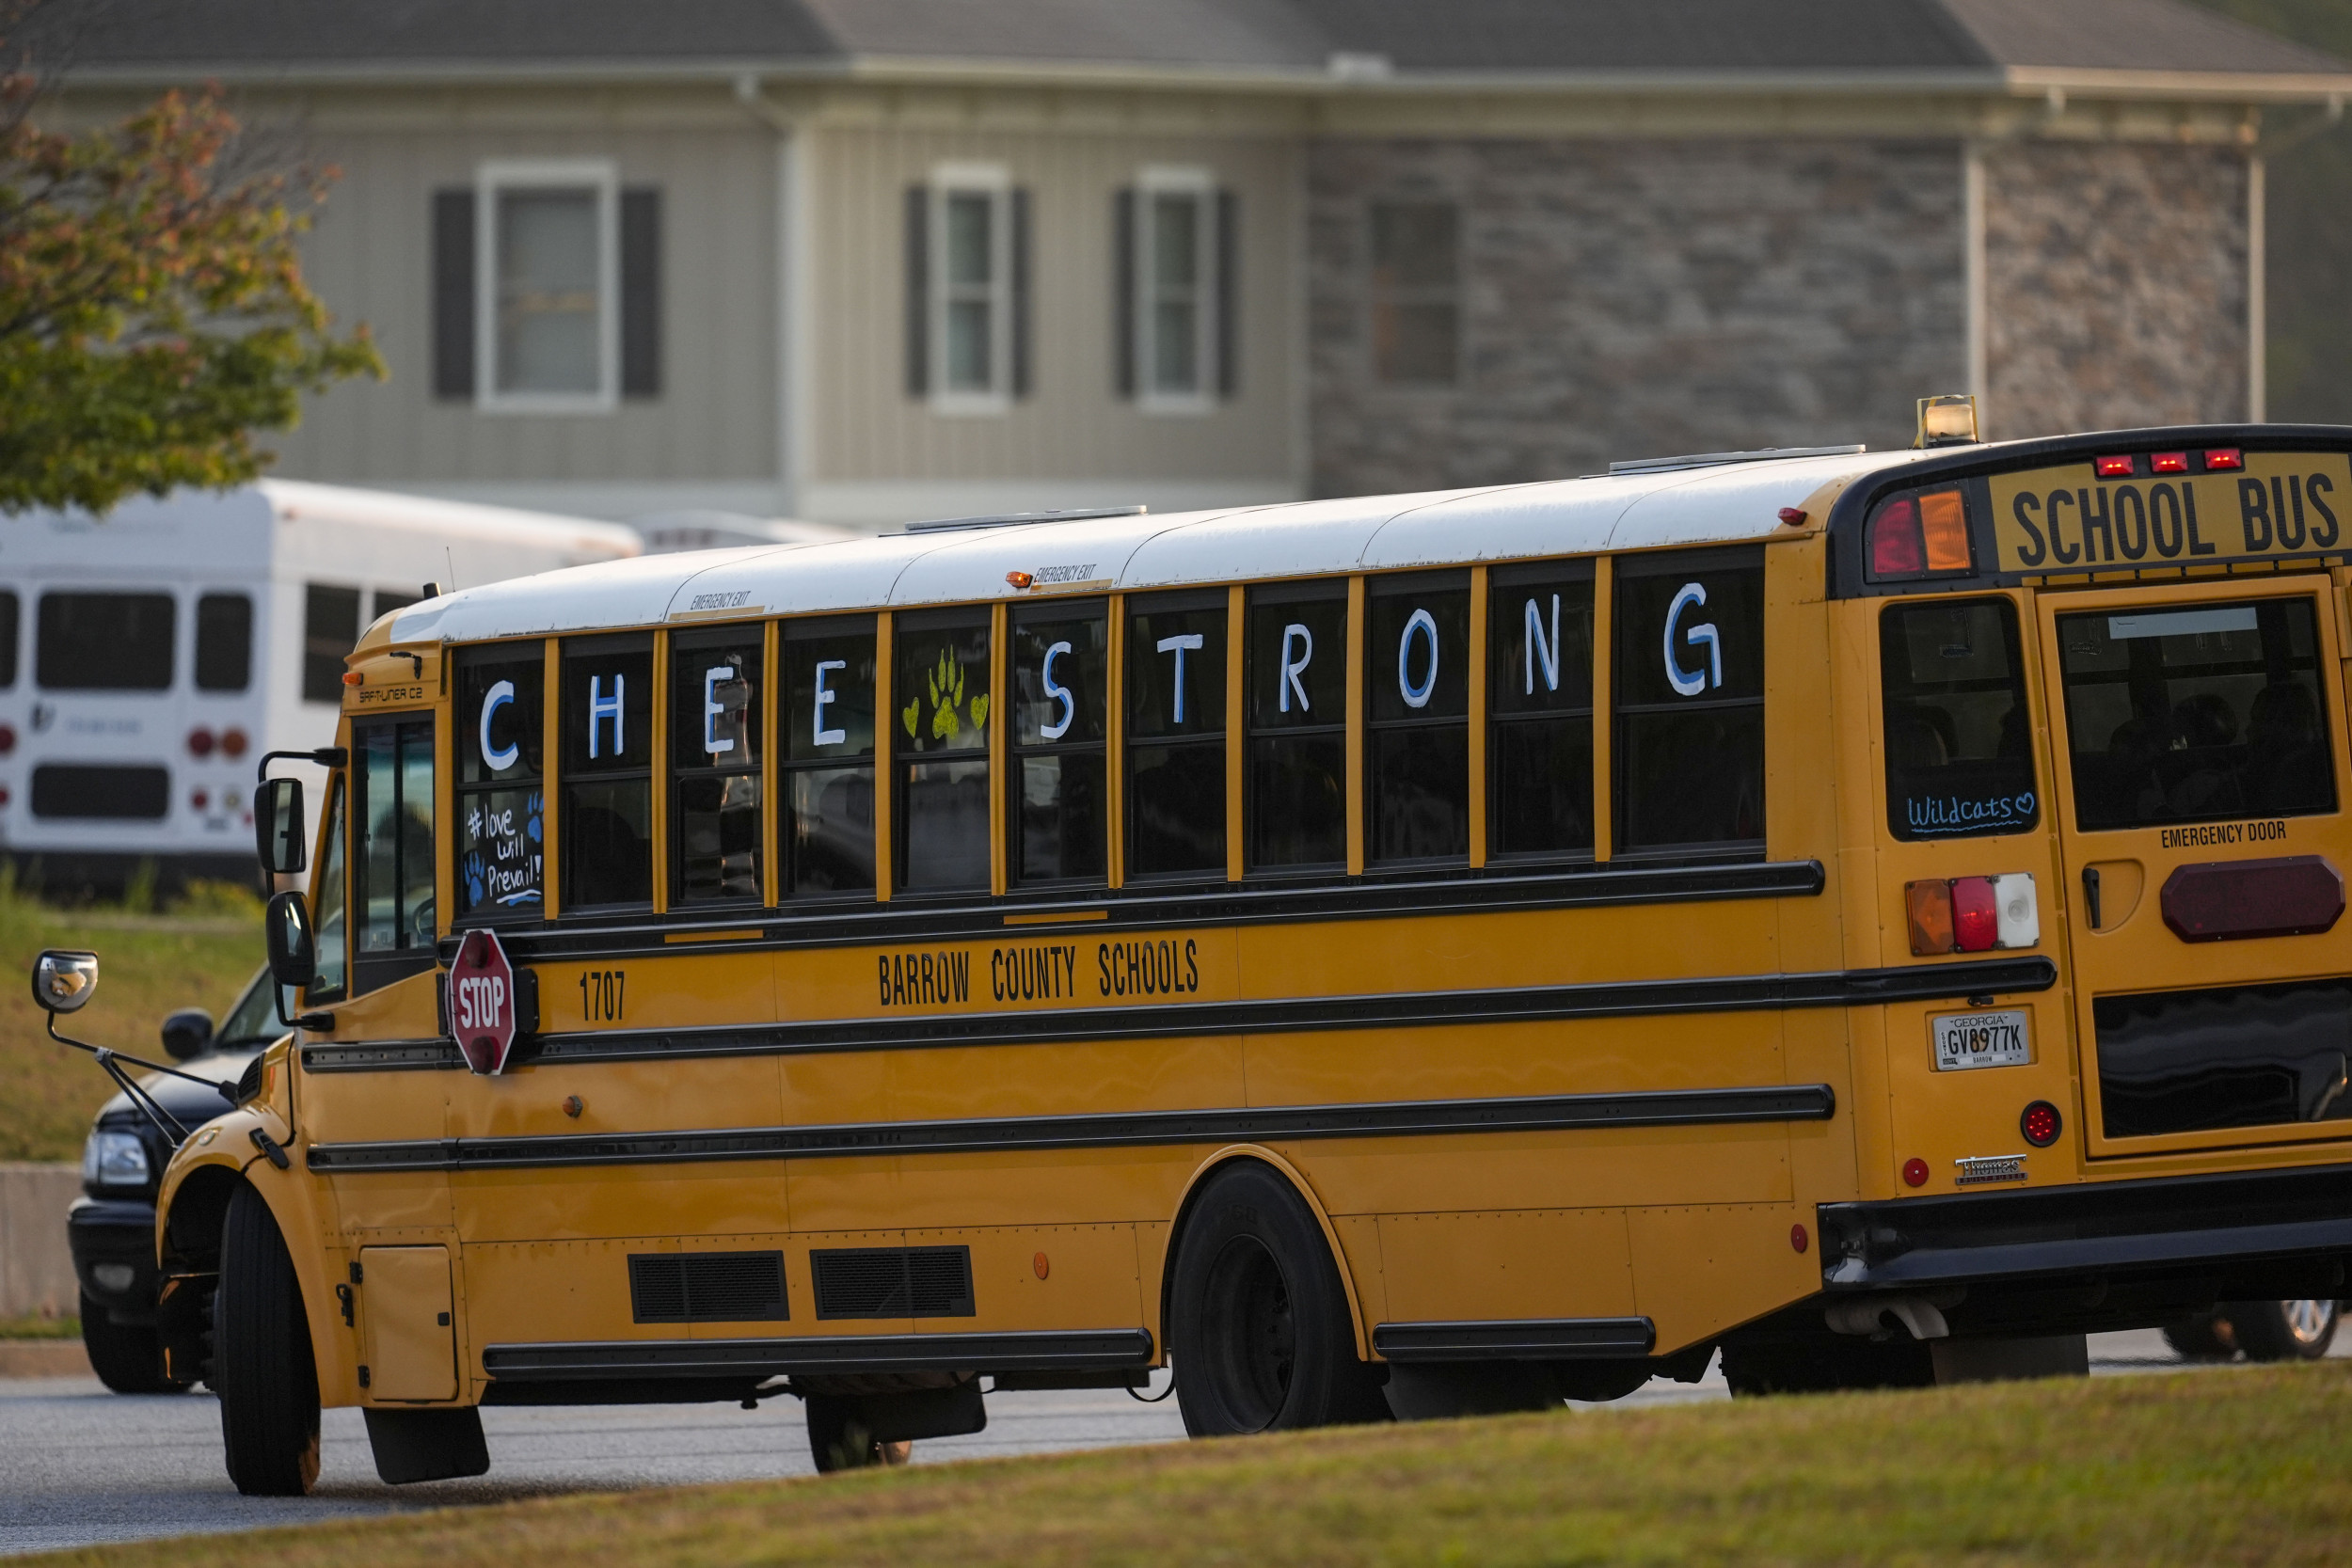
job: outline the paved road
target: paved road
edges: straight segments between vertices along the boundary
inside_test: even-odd
[[[803,1475],[810,1470],[800,1404],[787,1397],[746,1412],[733,1404],[577,1409],[494,1409],[485,1413],[493,1472],[481,1479],[388,1489],[377,1481],[358,1411],[326,1411],[321,1485],[307,1500],[250,1499],[236,1496],[221,1466],[216,1404],[207,1396],[128,1397],[108,1394],[92,1380],[0,1381],[0,1556],[117,1540],[247,1528],[341,1514],[373,1513],[568,1493]],[[971,1437],[917,1444],[915,1463],[1179,1440],[1184,1433],[1174,1401],[1147,1405],[1119,1392],[993,1394],[987,1431]],[[2094,1375],[2185,1370],[2156,1333],[2096,1336],[2091,1342]],[[1719,1374],[1696,1386],[1655,1383],[1638,1395],[1591,1411],[1729,1398]],[[2352,1356],[2352,1335],[2335,1354]]]

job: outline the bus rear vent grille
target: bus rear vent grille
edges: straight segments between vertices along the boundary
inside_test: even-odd
[[[628,1259],[634,1322],[642,1323],[736,1323],[789,1321],[781,1251],[716,1253],[631,1254]]]
[[[963,1317],[976,1315],[968,1245],[907,1248],[813,1249],[810,1255],[817,1315],[819,1320]]]

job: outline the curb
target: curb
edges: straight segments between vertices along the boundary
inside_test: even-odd
[[[65,1378],[87,1378],[95,1375],[80,1338],[0,1340],[0,1379]]]

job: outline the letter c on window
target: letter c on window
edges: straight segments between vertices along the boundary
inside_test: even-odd
[[[1711,669],[1712,684],[1720,689],[1723,681],[1720,642],[1715,626],[1710,623],[1691,626],[1684,638],[1692,646],[1706,645],[1711,662],[1693,673],[1684,673],[1676,655],[1676,631],[1684,610],[1691,605],[1704,605],[1707,595],[1701,583],[1685,583],[1672,602],[1666,621],[1663,641],[1664,666],[1668,680],[1677,694],[1687,697],[1699,695],[1708,687]]]
[[[1439,656],[1438,632],[1432,615],[1424,609],[1416,609],[1408,619],[1400,639],[1398,657],[1398,679],[1401,696],[1409,708],[1423,708],[1430,700],[1438,672]],[[1423,678],[1418,686],[1413,685],[1408,673],[1409,655],[1416,633],[1425,635],[1428,646],[1428,661]]]
[[[1057,657],[1073,651],[1069,641],[1057,641],[1047,649],[1041,660],[1040,670],[1042,688],[1047,698],[1059,704],[1062,711],[1058,722],[1041,727],[1040,734],[1046,740],[1057,740],[1067,733],[1074,721],[1074,698],[1069,689],[1055,681],[1051,667]]]
[[[502,750],[493,751],[490,736],[492,720],[498,709],[513,701],[516,691],[512,682],[502,680],[493,685],[485,695],[479,721],[479,748],[483,762],[492,772],[501,772],[515,766],[518,758],[518,743],[511,743]]]

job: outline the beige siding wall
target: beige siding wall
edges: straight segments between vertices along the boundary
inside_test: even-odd
[[[461,113],[446,127],[322,128],[310,137],[317,155],[342,169],[309,247],[310,280],[342,321],[366,321],[375,331],[391,375],[384,385],[345,384],[312,403],[299,430],[276,441],[285,476],[379,484],[774,483],[777,475],[778,156],[776,135],[766,128],[668,130],[617,121],[611,128],[469,125]],[[485,159],[593,158],[612,160],[622,184],[660,186],[663,204],[662,286],[663,382],[659,399],[627,400],[611,414],[553,415],[491,414],[432,396],[431,199],[435,189],[469,185]]]
[[[804,141],[813,304],[809,479],[822,485],[969,481],[1181,479],[1195,483],[1257,484],[1270,499],[1292,491],[1298,472],[1295,351],[1298,146],[1295,138],[906,128],[881,126],[815,129]],[[906,393],[904,193],[945,161],[1000,164],[1033,200],[1033,394],[1000,415],[946,415]],[[1114,194],[1148,165],[1202,167],[1239,197],[1239,380],[1236,396],[1203,414],[1147,414],[1115,395]]]

